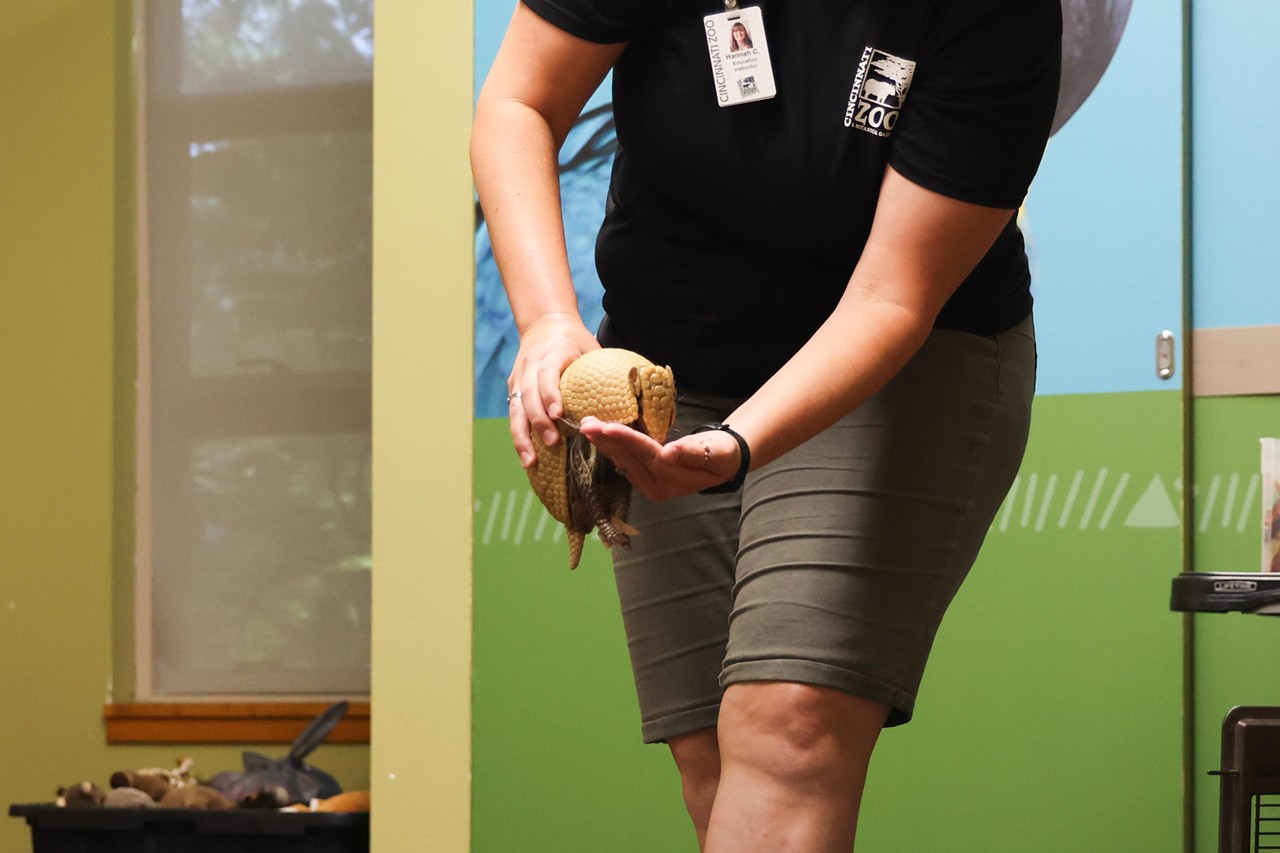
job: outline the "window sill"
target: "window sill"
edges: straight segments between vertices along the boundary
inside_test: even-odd
[[[105,705],[104,711],[108,744],[144,743],[291,743],[313,719],[329,707],[329,703],[319,702],[283,703],[126,703]],[[325,743],[368,744],[370,728],[370,702],[354,703],[326,739]]]

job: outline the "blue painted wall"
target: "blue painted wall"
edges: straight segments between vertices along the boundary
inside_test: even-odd
[[[1039,353],[1038,393],[1067,394],[1178,389],[1181,380],[1160,381],[1155,373],[1154,340],[1163,329],[1179,332],[1181,321],[1181,11],[1179,3],[1136,1],[1126,30],[1112,63],[1091,97],[1051,141],[1024,210],[1032,261]]]
[[[1275,45],[1280,28],[1280,5],[1272,0],[1215,0],[1193,4],[1194,57],[1192,87],[1193,120],[1194,254],[1193,318],[1196,328],[1280,324],[1280,275],[1275,258],[1277,224],[1280,220],[1280,115],[1280,52]]]

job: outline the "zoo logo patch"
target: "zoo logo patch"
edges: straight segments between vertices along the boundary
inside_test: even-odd
[[[863,50],[844,117],[844,125],[881,137],[888,137],[896,124],[914,73],[916,63],[869,46]]]

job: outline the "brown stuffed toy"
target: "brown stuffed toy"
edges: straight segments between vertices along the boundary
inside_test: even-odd
[[[228,799],[215,789],[203,784],[194,783],[180,787],[172,788],[157,802],[161,808],[175,808],[209,810],[229,809],[234,806]]]
[[[189,757],[183,756],[178,758],[174,769],[151,768],[132,771],[118,771],[111,776],[110,783],[113,789],[120,790],[134,789],[144,793],[160,807],[209,810],[233,808],[233,803],[213,787],[198,782],[190,772],[194,761]],[[127,796],[125,800],[131,805],[139,805],[135,798]]]
[[[144,792],[158,803],[170,790],[171,784],[165,772],[158,769],[148,769],[135,771],[118,771],[112,774],[109,781],[112,789],[131,788]]]

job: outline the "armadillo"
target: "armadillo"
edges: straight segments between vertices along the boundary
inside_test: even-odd
[[[569,542],[570,570],[578,566],[586,536],[595,528],[605,547],[630,547],[630,536],[638,532],[626,523],[632,486],[610,461],[579,433],[578,424],[587,416],[632,426],[660,443],[664,441],[675,416],[675,387],[671,368],[656,366],[639,354],[621,348],[605,348],[585,353],[569,365],[560,378],[560,388],[564,411],[557,425],[562,440],[554,446],[546,445],[535,431],[532,437],[538,462],[527,471],[533,490],[553,518],[565,525]]]

